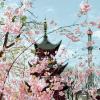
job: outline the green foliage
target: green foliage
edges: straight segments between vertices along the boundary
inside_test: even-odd
[[[20,19],[21,23],[24,24],[26,23],[27,17],[25,16],[21,16]]]
[[[2,2],[4,1],[0,2],[0,8],[3,8],[4,6],[4,2]]]
[[[32,49],[31,48],[31,53],[35,54],[36,51]]]

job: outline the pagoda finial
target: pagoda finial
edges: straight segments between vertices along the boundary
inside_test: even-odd
[[[46,19],[45,17],[44,24],[44,37],[47,38],[47,24]]]

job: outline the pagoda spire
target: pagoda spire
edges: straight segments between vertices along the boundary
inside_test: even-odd
[[[44,22],[44,38],[47,38],[47,22],[45,17]]]

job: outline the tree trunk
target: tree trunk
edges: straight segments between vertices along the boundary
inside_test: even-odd
[[[3,93],[1,93],[0,96],[0,100],[3,100]]]

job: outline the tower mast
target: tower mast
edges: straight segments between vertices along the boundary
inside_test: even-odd
[[[92,52],[93,48],[92,41],[93,43],[92,38],[93,33],[90,28],[87,33],[88,37],[88,49],[87,47],[88,51],[88,68],[92,69],[93,68],[92,57]],[[87,88],[89,89],[94,86],[94,76],[92,71],[88,77]]]

